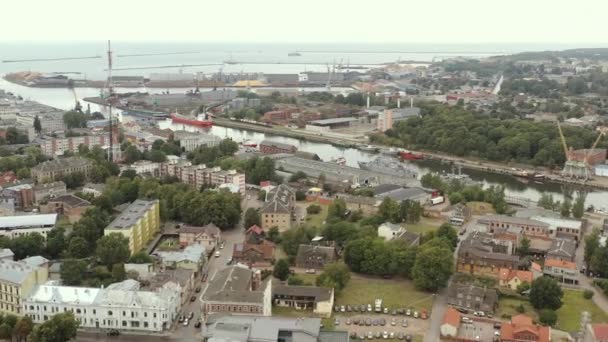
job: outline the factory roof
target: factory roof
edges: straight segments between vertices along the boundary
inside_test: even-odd
[[[57,214],[37,214],[35,215],[31,215],[9,216],[0,217],[0,229],[21,228],[33,227],[50,226],[54,226],[57,218]]]
[[[113,221],[110,224],[106,229],[129,229],[133,225],[149,210],[156,204],[158,203],[158,200],[147,201],[138,199],[132,203]]]
[[[422,196],[426,196],[427,194],[422,188],[401,188],[379,194],[377,196],[378,198],[383,199],[388,197],[397,201],[400,202],[404,200],[414,200]]]
[[[45,264],[49,262],[49,260],[41,256],[31,256],[24,259],[20,260],[22,262],[33,267],[37,267]]]
[[[358,119],[354,117],[342,117],[340,118],[335,118],[316,120],[310,121],[306,124],[321,125],[328,125],[341,123],[345,123],[349,122],[358,121]]]
[[[278,340],[279,332],[284,331],[298,332],[302,334],[308,335],[315,341],[320,335],[321,318],[299,318],[277,317],[252,316],[238,315],[211,315],[206,322],[205,336],[210,342],[229,341],[274,341]]]
[[[156,252],[157,255],[165,262],[173,262],[177,263],[185,261],[197,263],[204,259],[205,251],[205,247],[199,244],[196,244],[187,246],[184,250],[178,251]]]
[[[78,207],[86,207],[91,205],[91,203],[90,202],[79,197],[71,194],[67,194],[61,196],[55,197],[51,199],[48,201],[49,203],[54,202],[59,202],[63,203],[63,204],[73,208]]]
[[[0,250],[0,259],[11,258],[11,260],[14,256],[14,254],[11,249],[5,248],[1,249]]]
[[[582,226],[582,222],[577,220],[571,220],[559,218],[540,216],[532,216],[531,220],[539,221],[549,225],[551,229],[555,229],[558,227],[580,230]]]
[[[35,271],[35,268],[25,263],[21,262],[17,262],[10,260],[0,260],[0,279],[4,282],[9,282],[15,284],[20,284],[26,279],[28,275]]]
[[[547,223],[532,219],[521,218],[503,215],[486,215],[479,218],[477,222],[486,224],[492,222],[502,222],[507,223],[524,225],[537,226],[550,227]]]

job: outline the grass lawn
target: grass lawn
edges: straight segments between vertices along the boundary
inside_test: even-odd
[[[528,301],[522,299],[512,298],[501,298],[499,301],[499,308],[496,316],[501,319],[508,319],[513,316],[520,314],[516,309],[521,303],[525,309],[525,314],[530,316],[533,320],[537,320],[538,316],[535,310]]]
[[[321,212],[317,214],[307,214],[305,219],[305,223],[303,224],[313,227],[318,227],[322,226],[324,220],[325,221],[326,220],[328,211],[328,205],[319,204],[319,203],[312,202],[305,207],[306,208],[310,205],[311,205],[315,204],[320,206],[321,208]]]
[[[574,290],[564,289],[563,306],[557,311],[558,319],[556,328],[566,331],[574,331],[578,330],[580,326],[581,313],[584,309],[591,314],[591,318],[594,323],[607,322],[608,320],[608,314],[603,311],[593,303],[592,299],[588,300],[583,297],[583,292]]]
[[[472,210],[472,214],[475,215],[479,215],[492,214],[496,213],[493,207],[490,203],[482,202],[478,202],[472,201],[474,202],[469,202],[465,205]]]
[[[316,274],[311,274],[299,273],[296,275],[306,283],[311,283],[309,284],[315,285],[316,279],[318,275]],[[320,273],[319,271],[318,273]]]
[[[411,308],[419,311],[423,309],[430,311],[433,301],[433,295],[416,289],[411,281],[403,278],[390,279],[372,278],[364,278],[353,274],[349,282],[336,298],[336,303],[341,305],[354,304],[374,304],[374,301],[377,297],[383,299],[383,306],[387,306],[390,308]]]
[[[424,233],[437,230],[440,225],[445,222],[444,220],[433,218],[421,217],[421,219],[418,223],[414,224],[407,224],[407,222],[405,226],[407,231],[419,233]]]

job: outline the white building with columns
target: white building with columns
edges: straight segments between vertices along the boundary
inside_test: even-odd
[[[80,328],[91,329],[113,329],[125,331],[161,332],[169,330],[179,311],[180,307],[179,291],[174,283],[170,283],[155,292],[138,290],[139,286],[111,286],[106,289],[49,285],[41,285],[34,289],[23,302],[23,313],[32,318],[33,322],[38,324],[43,323],[56,314],[66,312],[73,312],[76,318],[80,323]]]

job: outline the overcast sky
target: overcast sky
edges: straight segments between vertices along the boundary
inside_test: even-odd
[[[20,41],[25,40],[45,41],[62,40],[116,40],[238,42],[364,42],[390,43],[588,43],[599,44],[608,42],[607,30],[605,24],[608,11],[608,0],[378,0],[372,1],[356,0],[97,0],[2,0],[0,23],[0,40]]]

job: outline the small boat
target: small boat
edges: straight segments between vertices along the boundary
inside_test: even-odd
[[[295,51],[293,52],[289,52],[288,55],[289,57],[300,56],[302,55],[299,52]]]
[[[424,159],[424,157],[422,153],[416,153],[409,151],[401,151],[400,150],[399,155],[402,160],[420,160]]]
[[[246,140],[241,143],[241,145],[245,147],[250,147],[255,148],[259,145],[258,144],[250,140]]]
[[[345,165],[347,161],[346,160],[344,157],[338,157],[340,158],[332,159],[331,161],[339,165]]]
[[[378,147],[371,145],[360,145],[359,148],[360,150],[370,152],[375,152],[379,151],[379,147]]]
[[[213,121],[209,120],[206,116],[204,118],[200,116],[195,119],[192,119],[188,118],[176,113],[172,113],[170,116],[172,120],[172,122],[195,126],[200,127],[209,127],[213,125]]]

